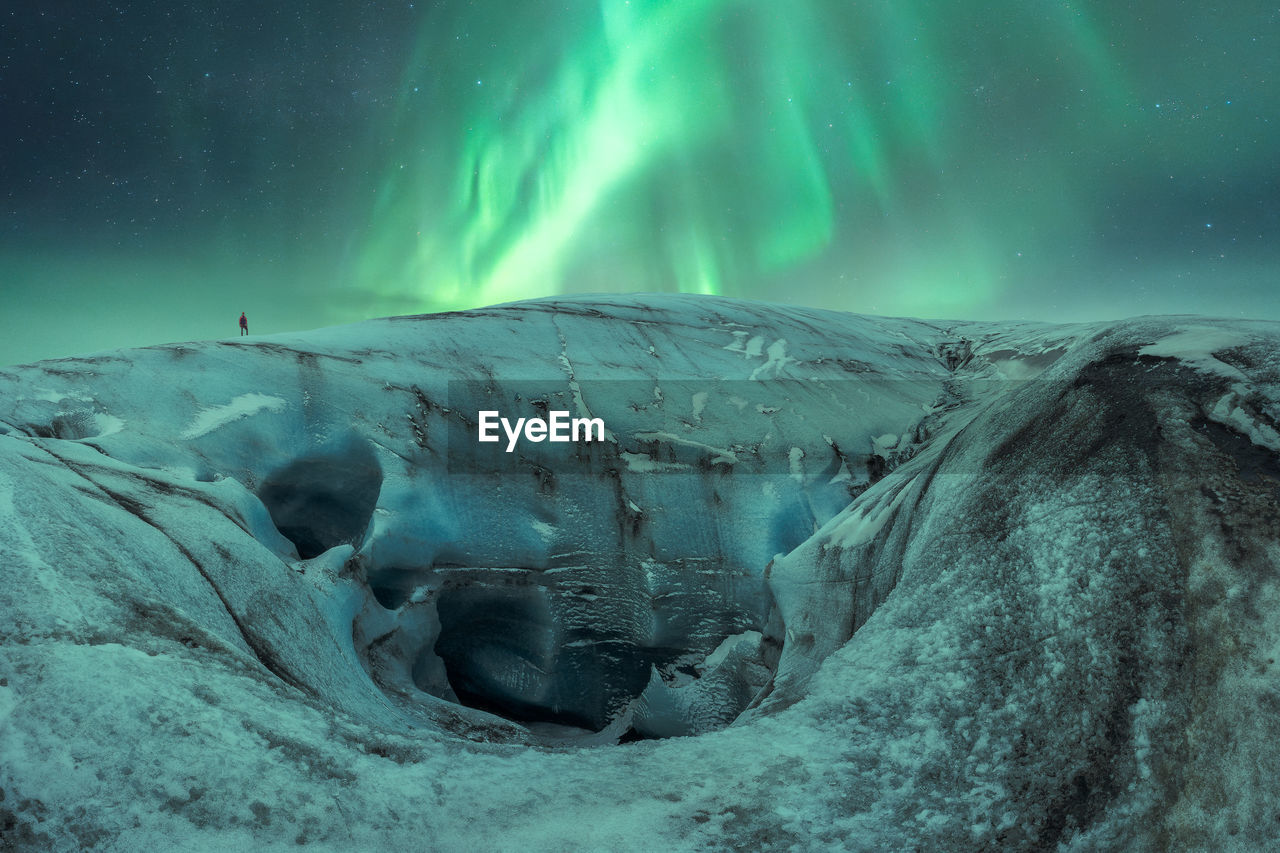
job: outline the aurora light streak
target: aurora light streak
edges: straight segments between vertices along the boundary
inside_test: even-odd
[[[725,294],[875,313],[944,317],[1080,319],[1165,311],[1280,316],[1274,278],[1280,256],[1280,11],[1256,1],[1219,11],[1145,3],[800,0],[783,5],[755,0],[607,0],[553,4],[374,3],[355,6],[318,0],[296,11],[203,1],[181,11],[159,3],[125,3],[115,10],[23,10],[4,34],[3,99],[18,131],[0,150],[7,201],[0,250],[6,307],[35,314],[34,332],[6,359],[39,355],[40,329],[83,304],[86,320],[143,305],[169,327],[157,339],[224,335],[185,316],[184,307],[257,314],[265,331],[575,292],[681,291]],[[88,346],[145,342],[132,335],[79,334]],[[96,282],[80,282],[84,269],[103,271]]]
[[[466,39],[485,47],[447,65],[475,94],[419,104],[420,87],[407,85],[395,136],[405,142],[387,171],[381,199],[361,254],[359,281],[364,289],[445,306],[477,305],[560,291],[671,290],[796,298],[848,308],[928,315],[967,314],[1024,290],[1076,290],[1093,266],[1099,236],[1124,207],[1151,200],[1106,197],[1118,172],[1142,171],[1151,145],[1171,148],[1234,125],[1230,89],[1247,86],[1244,68],[1215,95],[1196,94],[1199,126],[1164,127],[1157,86],[1176,53],[1150,53],[1142,43],[1158,23],[1138,14],[1059,3],[936,4],[805,2],[785,5],[709,0],[687,3],[608,0],[567,11],[573,38],[530,43],[530,33],[559,30],[551,21],[469,18]],[[439,55],[458,33],[427,19],[419,35],[418,58]],[[412,165],[415,151],[430,152],[429,177]],[[1141,195],[1151,195],[1162,178],[1153,168]],[[1174,154],[1175,173],[1199,164]],[[453,186],[443,191],[439,170],[453,171]],[[454,104],[463,108],[455,120],[438,121]]]

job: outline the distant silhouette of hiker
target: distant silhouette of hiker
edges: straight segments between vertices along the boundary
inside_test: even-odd
[[[241,335],[248,335],[248,325],[246,316],[243,311],[239,319],[239,324]]]

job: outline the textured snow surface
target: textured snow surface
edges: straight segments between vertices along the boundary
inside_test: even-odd
[[[546,299],[457,314],[390,319],[303,334],[128,350],[0,370],[0,849],[203,850],[219,849],[686,850],[1275,849],[1280,843],[1280,507],[1280,325],[1171,317],[1073,326],[900,321],[703,297]],[[605,420],[603,443],[521,443],[512,455],[474,441],[478,410],[530,418],[554,409]]]

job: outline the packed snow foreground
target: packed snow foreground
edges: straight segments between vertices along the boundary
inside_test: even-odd
[[[1177,317],[1074,326],[918,322],[689,296],[543,300],[457,314],[389,319],[311,333],[137,349],[0,370],[0,847],[71,850],[356,849],[551,850],[1263,849],[1280,843],[1280,325]],[[482,412],[526,425],[480,442]],[[528,423],[599,425],[559,442]]]

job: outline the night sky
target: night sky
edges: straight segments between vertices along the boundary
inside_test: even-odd
[[[126,345],[233,336],[242,309],[254,333],[287,331],[381,316],[469,307],[557,293],[663,291],[713,293],[861,312],[939,318],[1072,320],[1183,312],[1280,319],[1280,7],[1276,3],[1083,0],[875,0],[562,0],[558,2],[114,2],[9,2],[0,19],[0,365]]]

